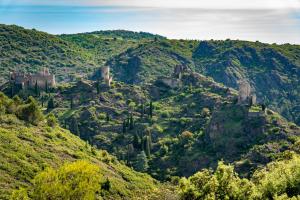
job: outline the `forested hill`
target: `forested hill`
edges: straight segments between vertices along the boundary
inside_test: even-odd
[[[98,199],[148,199],[152,195],[159,195],[157,190],[160,184],[148,175],[136,172],[122,164],[114,157],[109,154],[105,151],[97,149],[73,134],[59,126],[54,116],[50,115],[44,116],[35,100],[31,97],[25,102],[18,98],[10,99],[0,92],[0,136],[1,140],[0,145],[0,199],[26,199],[25,190],[27,190],[30,199],[75,199],[73,197],[77,197],[76,199],[95,199],[96,195]],[[55,179],[53,168],[61,167],[63,164],[67,164],[58,172],[68,177],[63,183],[59,183],[58,179]],[[11,198],[14,189],[19,198]],[[67,182],[77,185],[70,187]],[[79,191],[75,189],[71,187],[78,187]],[[75,163],[68,165],[71,161]],[[72,189],[68,192],[68,187]],[[42,180],[38,179],[43,176]]]
[[[42,67],[49,67],[56,75],[59,81],[72,81],[82,77],[87,77],[100,67],[106,64],[111,66],[115,80],[137,84],[147,83],[155,80],[157,76],[168,75],[172,72],[174,66],[179,64],[187,66],[191,69],[211,77],[229,87],[237,88],[237,81],[243,78],[248,78],[255,89],[259,100],[280,113],[288,119],[300,124],[300,87],[300,49],[299,45],[284,44],[286,45],[266,44],[258,42],[236,41],[229,40],[223,41],[213,41],[169,40],[163,37],[146,33],[139,33],[127,31],[100,31],[89,33],[56,36],[34,30],[28,30],[15,26],[0,25],[0,82],[3,83],[7,78],[8,72],[13,69],[20,69],[33,72]]]

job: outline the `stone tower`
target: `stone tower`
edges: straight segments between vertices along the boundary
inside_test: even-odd
[[[110,75],[110,68],[109,66],[105,66],[101,68],[101,76],[104,81],[106,84],[106,85],[110,87],[112,81],[112,77]]]
[[[239,85],[239,90],[238,103],[241,104],[256,104],[256,96],[252,90],[250,85],[248,81],[244,79],[243,79],[238,83]]]

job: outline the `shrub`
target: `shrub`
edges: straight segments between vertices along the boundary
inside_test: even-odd
[[[53,113],[50,113],[47,117],[47,122],[48,126],[53,127],[55,127],[57,125],[58,121],[56,118]]]
[[[18,107],[17,114],[18,118],[19,118],[28,122],[34,125],[38,125],[39,122],[43,120],[43,115],[40,109],[39,108],[38,104],[34,98],[33,97],[29,97],[29,98],[26,103],[26,104],[23,105]]]
[[[22,199],[23,196],[29,196],[33,199],[47,200],[56,199],[66,200],[70,199],[85,200],[91,200],[96,198],[96,193],[100,191],[101,185],[101,181],[102,177],[100,174],[100,170],[98,166],[89,163],[85,161],[78,161],[70,164],[66,164],[60,168],[56,170],[52,168],[49,168],[42,172],[37,175],[32,182],[33,183],[32,187],[27,189],[27,192],[22,189],[17,191],[13,194],[14,199]]]

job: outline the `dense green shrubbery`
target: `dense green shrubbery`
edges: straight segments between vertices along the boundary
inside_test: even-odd
[[[45,118],[44,117],[41,111],[37,102],[33,97],[29,97],[26,102],[23,103],[21,99],[17,96],[16,96],[12,99],[10,99],[2,93],[0,93],[0,113],[14,114],[20,119],[30,123],[34,125],[36,125],[41,121]]]
[[[40,173],[34,178],[32,187],[26,191],[27,190],[22,189],[15,191],[12,197],[13,200],[24,199],[30,197],[30,199],[49,200],[58,200],[56,199],[67,200],[73,199],[80,200],[89,200],[96,199],[96,193],[100,193],[101,187],[102,175],[100,174],[100,170],[99,166],[89,163],[85,161],[79,161],[70,164],[66,164],[57,170],[52,168],[48,168],[44,171]]]
[[[182,199],[187,200],[229,199],[234,200],[275,199],[298,199],[300,196],[300,156],[292,154],[290,159],[281,161],[276,161],[267,165],[268,166],[261,170],[257,170],[251,180],[239,178],[239,177],[234,171],[233,166],[224,164],[223,162],[219,162],[218,166],[215,172],[206,169],[199,172],[187,179],[185,178],[181,179],[179,190]]]
[[[30,123],[34,125],[36,125],[41,121],[42,121],[44,117],[39,107],[37,102],[36,101],[33,97],[29,97],[25,104],[18,107],[17,114],[17,116],[21,119]]]

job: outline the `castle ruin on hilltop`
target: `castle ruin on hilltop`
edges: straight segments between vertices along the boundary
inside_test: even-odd
[[[110,68],[109,66],[105,66],[101,68],[101,77],[105,83],[106,85],[110,87],[111,85],[112,80],[112,76],[110,74]]]
[[[249,83],[246,79],[242,79],[242,80],[238,82],[239,88],[239,90],[238,103],[242,105],[256,104],[256,96]]]
[[[46,89],[46,87],[52,88],[56,86],[56,84],[55,75],[51,74],[50,73],[48,68],[43,68],[43,70],[39,72],[34,74],[28,73],[18,72],[14,71],[10,73],[10,82],[17,86],[19,86],[24,89],[25,88],[32,88],[36,86],[36,84],[39,88],[44,89]]]

